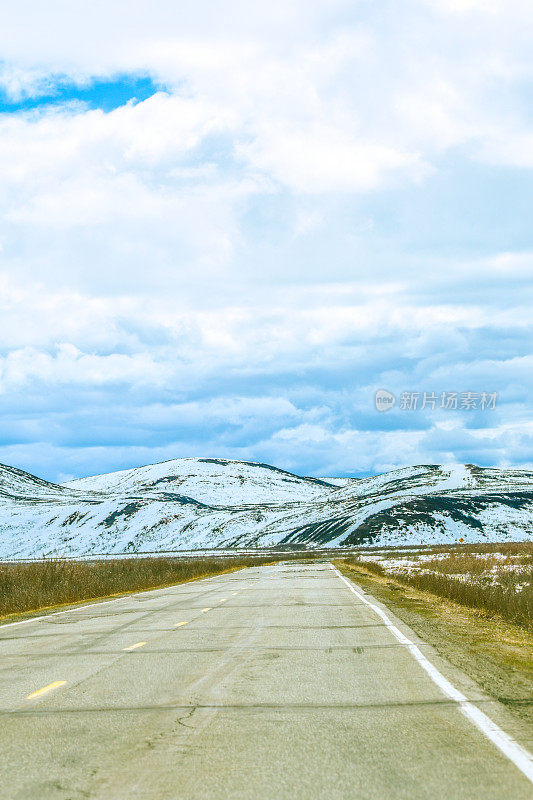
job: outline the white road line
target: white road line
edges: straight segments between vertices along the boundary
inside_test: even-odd
[[[0,633],[3,628],[25,624],[42,620],[52,616],[54,616],[72,612],[82,610],[96,606],[102,606],[122,598],[122,595],[121,598],[114,598],[111,600],[93,603],[89,604],[89,605],[73,607],[59,612],[53,612],[49,614],[30,618],[20,621],[10,623],[0,624]]]
[[[472,703],[444,677],[440,671],[433,665],[414,643],[397,628],[383,610],[369,600],[360,592],[340,573],[338,569],[334,568],[336,573],[354,595],[373,610],[385,623],[393,635],[403,644],[407,645],[407,648],[433,681],[445,695],[458,703],[458,708],[533,784],[533,756]]]
[[[61,611],[49,613],[45,615],[30,617],[24,620],[2,624],[0,621],[0,632],[5,628],[13,626],[21,625],[43,620],[55,616],[87,609],[108,604],[137,595],[149,593],[155,591],[160,591],[157,589],[149,589],[151,590],[133,591],[106,601],[99,601],[81,606],[75,606]],[[220,576],[214,575],[198,579],[192,582],[197,583],[210,580]],[[161,590],[183,585],[179,583],[174,585],[166,587],[161,587]]]

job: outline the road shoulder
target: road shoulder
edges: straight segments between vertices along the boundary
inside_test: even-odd
[[[434,650],[436,657],[442,659],[473,682],[471,689],[477,686],[501,708],[493,708],[494,715],[506,717],[509,713],[508,722],[514,721],[513,727],[518,726],[522,736],[533,738],[533,637],[528,631],[499,619],[477,612],[436,596],[399,583],[389,578],[374,575],[364,568],[351,565],[340,559],[334,564],[342,573],[379,601],[403,623]]]

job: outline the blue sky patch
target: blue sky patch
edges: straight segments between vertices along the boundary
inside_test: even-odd
[[[41,89],[37,96],[27,96],[14,100],[0,87],[0,113],[14,113],[38,108],[42,106],[57,105],[73,102],[80,102],[92,109],[101,109],[108,112],[133,100],[139,102],[145,100],[163,88],[146,75],[122,75],[100,80],[96,78],[85,84],[80,84],[59,76],[54,79],[50,79]]]

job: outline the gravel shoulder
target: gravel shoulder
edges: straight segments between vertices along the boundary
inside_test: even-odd
[[[387,577],[376,576],[364,568],[353,566],[340,559],[335,564],[346,576],[353,579],[364,589],[381,601],[425,641],[436,649],[439,654],[470,677],[489,695],[506,706],[509,711],[524,721],[533,724],[533,634],[522,628],[495,617],[470,609],[427,592],[423,592]]]

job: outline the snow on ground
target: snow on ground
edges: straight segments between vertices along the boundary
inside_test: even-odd
[[[184,458],[112,473],[74,480],[64,484],[65,487],[84,490],[130,494],[135,493],[178,493],[195,499],[205,504],[231,506],[274,502],[311,500],[325,495],[335,486],[324,480],[300,477],[268,465],[222,459]]]
[[[520,470],[487,470],[471,465],[425,465],[409,467],[364,479],[304,478],[268,465],[221,459],[187,458],[76,480],[57,486],[10,467],[0,467],[0,558],[51,555],[72,555],[231,547],[263,547],[289,543],[295,546],[390,545],[415,545],[457,541],[520,540],[532,536],[533,473]]]
[[[379,565],[391,577],[427,574],[445,575],[448,579],[465,583],[477,583],[485,586],[502,586],[507,589],[511,588],[518,592],[531,583],[533,557],[525,551],[521,553],[508,553],[500,552],[482,553],[454,551],[409,553],[388,552],[374,553],[365,553],[361,556],[363,563],[370,561]],[[476,563],[472,570],[472,561]]]

